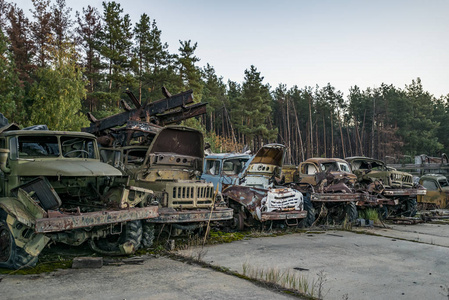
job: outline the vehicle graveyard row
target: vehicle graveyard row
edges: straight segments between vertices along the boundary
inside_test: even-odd
[[[413,183],[407,174],[388,169],[379,161],[363,158],[352,158],[347,161],[335,159],[310,159],[295,167],[283,166],[285,146],[277,144],[264,145],[256,154],[210,154],[205,157],[203,134],[199,131],[188,127],[170,125],[190,117],[204,113],[205,104],[193,104],[192,92],[188,91],[151,103],[140,104],[133,100],[136,109],[127,108],[125,112],[100,120],[90,116],[91,126],[80,132],[63,132],[44,130],[34,127],[21,131],[16,124],[7,124],[0,129],[0,267],[16,269],[35,265],[42,250],[50,243],[61,243],[76,246],[86,243],[95,251],[104,255],[130,254],[142,247],[150,247],[156,235],[167,233],[174,236],[190,233],[206,233],[211,226],[241,230],[257,226],[306,227],[322,222],[333,224],[352,222],[357,218],[357,211],[370,206],[379,209],[382,218],[390,214],[397,216],[413,216],[416,212],[416,196],[425,194],[425,189]]]

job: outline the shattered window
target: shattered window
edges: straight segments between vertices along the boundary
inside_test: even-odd
[[[445,187],[449,186],[449,183],[447,179],[439,179],[438,181],[441,187]]]
[[[100,157],[101,161],[111,165],[117,168],[119,168],[122,164],[121,158],[122,156],[120,151],[116,150],[105,149],[101,149],[100,152]]]
[[[127,163],[129,164],[138,165],[142,165],[145,159],[147,150],[131,150],[127,152]]]
[[[321,167],[322,171],[338,171],[338,167],[337,163],[333,162],[328,162],[330,163],[325,163],[321,164]]]
[[[59,152],[58,141],[56,136],[36,136],[18,136],[18,143],[19,157],[23,158],[34,157],[55,157],[59,156]]]
[[[422,185],[427,189],[430,190],[436,190],[438,189],[436,183],[433,181],[428,180],[424,180]]]
[[[206,173],[209,174],[214,175],[218,175],[220,170],[220,161],[208,160],[207,159],[206,166]]]
[[[312,164],[304,164],[302,167],[302,173],[305,174],[312,175],[317,173],[317,168]]]
[[[339,166],[341,171],[346,172],[351,172],[350,169],[349,165],[345,163],[339,162],[338,164]]]
[[[95,158],[95,150],[94,145],[96,141],[90,138],[76,137],[72,137],[64,136],[60,138],[61,140],[62,156],[70,158]]]
[[[229,175],[237,175],[243,170],[245,163],[249,160],[247,159],[231,159],[233,160],[228,160],[224,161],[223,166],[223,170],[224,174]]]

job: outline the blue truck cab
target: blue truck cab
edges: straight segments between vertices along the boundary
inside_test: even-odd
[[[225,186],[239,184],[239,180],[242,178],[243,174],[252,158],[251,154],[237,153],[221,153],[219,154],[211,154],[206,156],[204,160],[203,169],[201,179],[214,184],[214,190],[216,190],[218,185],[218,191],[221,192],[224,184]]]

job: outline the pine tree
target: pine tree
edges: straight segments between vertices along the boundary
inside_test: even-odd
[[[36,59],[36,63],[39,67],[43,67],[47,65],[49,55],[46,50],[51,33],[51,25],[52,13],[50,10],[50,0],[32,0],[34,8],[32,14],[35,20],[31,24],[32,39],[33,39],[36,49],[37,58]]]
[[[105,77],[109,94],[109,98],[116,102],[116,106],[118,106],[120,95],[125,88],[132,88],[136,85],[136,81],[131,72],[134,66],[135,62],[132,52],[132,41],[133,35],[130,18],[128,14],[123,15],[123,10],[119,3],[113,2],[103,2],[103,10],[104,8],[103,18],[104,26],[102,30],[98,32],[98,49],[105,62],[104,68],[106,72]],[[110,106],[114,103],[105,103],[106,107]]]
[[[3,74],[0,77],[0,112],[11,122],[15,122],[20,124],[23,122],[25,114],[23,108],[23,103],[24,91],[15,70],[15,66],[13,57],[8,50],[7,40],[3,32],[0,29],[0,74]]]
[[[239,125],[239,129],[243,134],[247,136],[247,140],[254,151],[261,147],[264,141],[270,140],[274,140],[277,134],[277,129],[268,129],[267,125],[271,115],[271,104],[272,100],[269,90],[269,86],[262,84],[263,78],[254,66],[251,65],[250,69],[245,70],[245,80],[242,86],[243,113],[244,119],[244,123]]]
[[[226,87],[224,83],[222,78],[217,76],[213,67],[207,64],[203,71],[203,75],[204,83],[202,101],[208,103],[207,109],[206,122],[206,127],[209,131],[213,131],[217,134],[222,134],[223,136],[227,132],[225,128],[228,121],[225,117],[226,115],[226,108],[227,104],[226,97]]]
[[[10,4],[5,1],[7,0],[0,0],[0,31],[2,31],[6,36],[7,12],[8,14]]]
[[[10,47],[14,60],[19,78],[26,86],[32,83],[32,73],[36,66],[33,64],[32,59],[34,57],[36,49],[34,43],[30,38],[30,21],[26,17],[22,9],[18,8],[15,4],[9,6],[7,16],[9,23],[9,25],[6,30],[9,37]]]
[[[96,92],[100,91],[99,83],[101,78],[100,69],[100,55],[96,47],[98,34],[102,29],[101,20],[97,9],[90,6],[83,8],[83,14],[81,17],[78,11],[76,15],[78,26],[76,29],[77,36],[76,37],[76,43],[82,54],[82,64],[84,68],[84,76],[88,79],[85,111],[90,112],[96,111],[98,108],[98,99]]]
[[[60,47],[64,41],[69,41],[73,40],[73,34],[71,33],[71,29],[74,22],[71,19],[71,13],[72,9],[66,6],[66,0],[56,0],[56,4],[51,6],[52,13],[52,17],[50,21],[50,25],[57,46]]]
[[[195,96],[195,102],[201,102],[202,96],[202,89],[203,87],[201,79],[201,72],[199,68],[194,64],[201,60],[193,54],[197,47],[197,43],[191,45],[191,40],[185,41],[179,40],[181,45],[179,49],[178,63],[180,84],[179,91],[189,89],[193,89]]]

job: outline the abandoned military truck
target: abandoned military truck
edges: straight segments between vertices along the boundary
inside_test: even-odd
[[[376,195],[378,203],[382,203],[382,217],[393,216],[399,216],[412,217],[416,215],[417,211],[417,195],[426,195],[426,189],[422,186],[414,183],[412,174],[401,172],[389,167],[382,161],[377,159],[365,157],[350,157],[345,159],[350,165],[353,172],[357,177],[357,189],[369,192],[372,195]]]
[[[223,201],[215,201],[216,195],[213,184],[200,179],[203,165],[204,153],[203,134],[198,130],[182,126],[168,126],[160,129],[152,139],[151,145],[132,144],[128,146],[109,148],[105,147],[100,150],[103,161],[119,168],[126,174],[130,176],[132,185],[154,191],[151,202],[159,207],[158,212],[159,216],[148,221],[146,226],[157,225],[155,229],[159,234],[163,233],[173,237],[181,234],[199,232],[212,222],[217,224],[221,221],[233,220],[233,212]]]
[[[142,239],[142,220],[157,217],[157,206],[147,205],[147,199],[153,193],[149,190],[130,186],[127,178],[118,170],[107,164],[101,162],[95,136],[87,133],[40,130],[20,130],[14,123],[0,128],[0,267],[14,269],[34,266],[38,260],[38,256],[45,246],[51,242],[78,246],[87,241],[92,249],[103,254],[130,254],[140,247]]]

